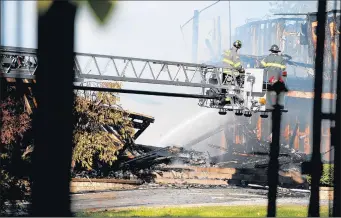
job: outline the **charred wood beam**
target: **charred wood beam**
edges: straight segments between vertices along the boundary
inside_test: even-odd
[[[134,138],[135,140],[149,127],[150,123],[146,123],[142,125],[140,129],[139,127],[139,130],[135,133]]]
[[[129,113],[129,117],[134,120],[140,120],[144,122],[154,123],[155,119],[144,115],[139,115],[128,112]]]
[[[141,185],[142,183],[142,181],[136,180],[131,180],[113,179],[101,179],[91,178],[91,182],[100,183],[111,183],[126,184],[137,185]],[[89,179],[87,178],[74,178],[70,181],[75,182],[89,182]]]
[[[126,110],[124,110],[120,107],[110,107],[111,108],[121,112],[128,115],[131,119],[136,120],[134,119],[139,120],[140,120],[144,122],[147,122],[145,121],[152,123],[154,123],[155,119],[156,118],[147,115],[134,112]],[[107,106],[103,105],[103,107],[109,107]]]
[[[133,127],[133,128],[138,129],[144,129],[146,125],[150,125],[146,123],[140,123],[133,120],[132,119]]]
[[[128,164],[133,163],[137,161],[145,159],[156,156],[160,156],[160,152],[167,151],[169,150],[169,147],[164,147],[166,148],[161,148],[156,150],[150,151],[152,152],[145,153],[145,154],[128,161],[125,162],[120,165],[123,166],[124,166]]]

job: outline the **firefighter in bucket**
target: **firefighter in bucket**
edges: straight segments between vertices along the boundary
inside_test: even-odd
[[[232,48],[228,50],[225,50],[223,56],[222,54],[224,67],[222,78],[223,84],[229,84],[234,80],[238,85],[238,86],[242,87],[244,83],[243,77],[245,73],[245,71],[240,60],[239,53],[238,55],[239,48],[240,50],[242,46],[242,42],[240,40],[236,40],[233,44]],[[226,98],[222,100],[220,104],[223,105],[227,104],[231,104],[231,100],[230,97],[226,97]],[[222,89],[222,93],[226,93],[226,89]]]
[[[261,61],[261,65],[265,70],[264,72],[266,76],[267,74],[268,81],[267,81],[270,85],[274,85],[277,81],[280,83],[276,83],[282,86],[284,90],[288,90],[285,87],[284,79],[287,75],[286,69],[285,60],[282,55],[278,54],[281,52],[278,46],[274,44],[275,45],[272,45],[269,51],[271,52],[268,56]],[[273,105],[276,103],[276,96],[271,93],[272,92],[267,92],[267,98],[270,104]],[[282,93],[280,94],[279,95],[279,104],[281,108],[284,108],[284,94]]]

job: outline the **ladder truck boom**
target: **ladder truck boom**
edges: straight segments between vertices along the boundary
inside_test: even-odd
[[[75,67],[76,81],[83,81],[84,79],[95,80],[120,81],[124,82],[145,83],[153,84],[205,88],[230,88],[222,84],[220,79],[216,85],[209,84],[206,78],[214,73],[219,78],[221,78],[221,68],[209,65],[167,61],[115,56],[84,53],[75,53],[74,61]],[[37,53],[36,49],[32,49],[11,47],[0,47],[0,77],[11,78],[35,79],[35,72],[38,66]],[[143,66],[137,69],[137,65]],[[120,64],[122,69],[118,68]]]
[[[201,94],[172,93],[135,90],[114,89],[95,87],[88,85],[75,85],[74,89],[98,91],[115,92],[137,94],[192,98],[200,99],[198,105],[202,107],[219,109],[219,114],[224,115],[229,111],[234,111],[237,116],[243,115],[249,117],[254,113],[261,112],[261,117],[266,118],[266,113],[270,111],[266,100],[268,91],[272,87],[264,83],[264,78],[267,78],[267,73],[262,69],[250,68],[246,70],[241,84],[234,79],[228,82],[222,80],[223,65],[220,63],[214,64],[198,64],[137,58],[85,53],[74,53],[74,60],[75,82],[93,81],[97,82],[106,81],[141,83],[155,85],[163,85],[201,88]],[[35,80],[36,72],[39,62],[36,49],[21,48],[15,47],[0,47],[0,77],[6,78]],[[233,98],[233,102],[229,105],[221,105],[221,101],[227,97]],[[226,93],[221,91],[226,89]]]

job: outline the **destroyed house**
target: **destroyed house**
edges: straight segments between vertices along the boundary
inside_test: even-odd
[[[155,119],[155,118],[150,116],[134,112],[128,111],[129,110],[124,110],[124,112],[128,114],[129,118],[132,122],[133,124],[133,128],[137,130],[137,131],[134,136],[135,141],[147,128],[148,128],[151,123],[154,123]]]
[[[313,79],[295,77],[297,78],[289,77],[287,83],[289,90],[285,98],[285,104],[288,109],[288,112],[282,114],[281,138],[281,143],[289,146],[308,155],[312,154],[312,141],[313,103],[314,92],[313,91]],[[252,130],[254,135],[256,135],[258,140],[263,141],[271,141],[271,113],[267,119],[262,119],[259,115],[255,114],[251,119],[250,123],[246,125],[241,125],[237,123],[231,132],[234,136],[234,143],[246,145],[251,140],[248,140],[250,132],[245,130],[246,127]],[[321,150],[323,161],[330,161],[329,152],[331,150],[330,137],[330,123],[325,120],[322,124]],[[332,105],[331,104],[335,98],[334,91],[329,90],[325,85],[324,87],[324,91],[322,95],[322,111],[327,112],[329,111]]]
[[[243,25],[236,28],[235,39],[243,40],[242,41],[244,45],[241,51],[243,61],[251,66],[255,65],[255,60],[262,56],[267,55],[269,49],[272,44],[277,44],[280,48],[283,54],[289,55],[291,60],[287,64],[310,68],[314,68],[313,64],[315,55],[317,38],[316,32],[317,22],[316,13],[309,13],[307,14],[276,14],[281,16],[280,18],[272,19],[256,20],[250,21]],[[337,59],[338,38],[340,34],[339,29],[340,11],[338,10],[327,11],[325,53],[327,54],[325,57],[325,69],[331,70],[332,62],[336,63]]]
[[[304,14],[305,18],[299,18],[294,14],[283,14],[297,17],[283,17],[275,19],[271,19],[251,21],[241,26],[236,28],[235,39],[243,40],[243,44],[241,59],[244,66],[257,67],[257,62],[259,62],[269,53],[269,49],[272,44],[277,44],[285,55],[289,57],[287,60],[287,71],[290,71],[287,80],[287,85],[289,89],[286,98],[286,105],[289,111],[283,114],[283,120],[281,137],[281,142],[307,154],[311,154],[312,150],[312,124],[313,92],[314,78],[309,74],[309,70],[313,72],[314,64],[313,64],[316,40],[316,13]],[[337,23],[339,16],[339,12],[334,16],[332,11],[327,13],[326,48],[326,62],[324,75],[323,100],[323,107],[322,111],[327,112],[330,110],[333,99],[335,99],[335,90],[330,90],[330,65],[332,58],[336,58],[336,49],[339,33],[336,28],[341,24]],[[255,130],[258,139],[267,141],[271,139],[271,116],[267,119],[260,119],[259,116],[253,116],[251,126]],[[322,124],[322,159],[326,161],[330,160],[329,153],[331,149],[330,138],[330,125],[327,121]],[[240,140],[245,138],[243,131],[236,131],[235,141],[242,144],[247,142],[247,140]],[[296,76],[296,70],[306,73],[304,77],[300,77]],[[236,129],[245,127],[239,125]]]
[[[263,56],[268,54],[268,51],[272,44],[277,44],[284,53],[289,55],[296,61],[308,63],[308,59],[302,59],[302,57],[306,57],[307,52],[306,45],[299,44],[302,33],[302,29],[301,25],[304,23],[305,19],[301,18],[278,18],[276,19],[271,19],[251,21],[241,26],[236,28],[235,33],[235,39],[240,39],[243,43],[243,47],[241,51],[242,54],[257,56]]]
[[[124,110],[120,107],[116,106],[112,106],[111,109],[119,111],[125,114],[132,123],[132,127],[135,129],[135,133],[133,137],[134,141],[135,140],[149,127],[151,123],[154,123],[155,119],[156,118],[146,115],[126,110]],[[108,126],[102,126],[103,130],[111,133],[115,136],[118,141],[119,139],[118,134],[115,130],[114,127]],[[128,148],[123,152],[130,158],[134,158],[134,153],[135,152]],[[110,107],[106,106],[104,106],[108,108]]]

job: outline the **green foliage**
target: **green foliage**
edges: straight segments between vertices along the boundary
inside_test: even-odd
[[[84,168],[90,171],[93,167],[96,160],[106,164],[111,165],[116,160],[120,150],[124,149],[125,147],[134,143],[133,140],[134,130],[131,122],[127,114],[122,110],[115,108],[119,99],[115,94],[99,92],[78,91],[75,103],[74,112],[77,119],[77,123],[74,132],[74,142],[75,146],[73,154],[73,160],[76,164],[80,164]],[[113,88],[120,88],[120,83],[103,83],[102,86]]]
[[[0,103],[0,119],[1,126],[0,131],[0,161],[1,165],[0,174],[0,215],[4,215],[6,201],[13,202],[17,200],[24,200],[27,186],[23,185],[27,182],[28,173],[25,166],[29,163],[29,158],[30,150],[27,149],[27,145],[32,143],[32,138],[27,137],[27,133],[31,126],[31,116],[25,111],[23,99],[18,97],[15,90],[8,88],[6,95]]]
[[[134,209],[126,209],[110,211],[90,213],[80,213],[76,216],[83,217],[150,217],[266,217],[267,208],[264,206],[248,205],[246,206],[209,206],[187,207],[176,207],[148,208],[142,207]],[[308,209],[306,206],[288,205],[283,206],[277,206],[277,217],[307,217]],[[328,216],[328,206],[321,206],[320,209],[321,216],[324,217]]]
[[[1,169],[0,172],[0,179],[1,177],[0,186],[0,216],[7,216],[9,212],[6,212],[6,209],[12,209],[13,212],[18,211],[18,204],[16,204],[16,201],[21,201],[26,200],[29,198],[26,194],[28,190],[28,184],[27,180],[23,179],[18,179],[18,177],[14,175],[10,171]],[[9,208],[4,204],[7,202],[11,203],[11,207]]]
[[[116,1],[108,0],[100,0],[102,1],[94,0],[87,0],[88,3],[94,14],[98,20],[100,24],[105,24],[110,17],[110,15],[111,15],[116,3]]]
[[[79,164],[86,169],[92,169],[94,164],[98,161],[110,165],[116,160],[120,151],[126,147],[134,144],[133,136],[134,130],[127,113],[122,109],[116,108],[119,100],[117,95],[99,92],[86,92],[78,91],[75,102],[74,113],[77,119],[74,132],[74,144],[73,161]],[[0,159],[1,163],[0,176],[0,216],[4,211],[4,203],[7,201],[22,200],[26,199],[25,193],[27,192],[30,161],[30,155],[34,149],[34,145],[31,133],[31,115],[26,112],[23,99],[14,90],[8,89],[4,98],[0,103],[1,132],[0,143]],[[118,83],[103,83],[102,86],[113,88],[119,88],[122,86]],[[101,129],[105,126],[111,126],[113,129],[107,128],[108,132]]]
[[[112,0],[85,0],[87,1],[72,0],[71,2],[77,5],[83,4],[84,3],[88,3],[89,6],[94,14],[96,19],[99,23],[100,24],[105,24],[113,13],[112,13],[116,5],[116,1]],[[43,13],[47,12],[54,2],[53,0],[45,0],[41,1],[37,1],[39,2],[37,4],[39,13]]]
[[[323,164],[323,170],[321,178],[320,183],[321,186],[332,187],[333,187],[334,173],[334,164]],[[311,183],[311,177],[312,176],[308,175],[307,180],[309,183],[310,185]]]

